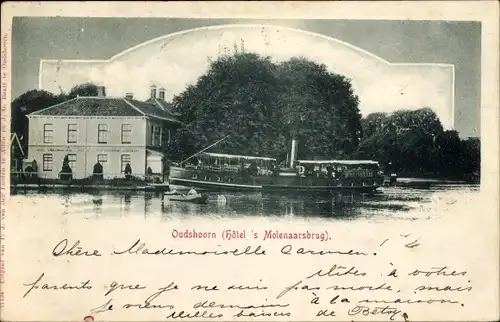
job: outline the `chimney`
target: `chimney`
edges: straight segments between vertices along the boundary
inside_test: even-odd
[[[165,99],[165,90],[164,88],[160,88],[159,91],[159,99],[164,101]]]
[[[97,86],[97,96],[100,97],[105,97],[106,95],[105,86]]]
[[[128,92],[127,94],[126,92],[125,98],[128,99],[133,99],[133,93]]]
[[[293,168],[297,158],[297,154],[298,142],[295,138],[294,140],[293,138],[292,143],[290,157],[290,168]]]
[[[152,85],[150,89],[150,94],[151,92],[150,97],[151,99],[155,99],[156,97],[156,86],[154,85]]]

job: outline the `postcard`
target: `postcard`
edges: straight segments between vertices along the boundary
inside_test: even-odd
[[[1,320],[10,321],[499,321],[499,9],[495,1],[393,2],[335,2],[8,2],[2,4],[1,53],[1,243],[0,288]]]

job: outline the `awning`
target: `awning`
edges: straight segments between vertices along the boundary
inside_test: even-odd
[[[203,153],[203,155],[207,155],[211,157],[222,158],[242,159],[251,160],[259,160],[276,161],[276,159],[275,158],[265,157],[252,156],[238,155],[227,154],[213,153]]]
[[[164,157],[164,153],[159,151],[150,149],[146,149],[147,153],[147,155],[156,156]]]
[[[367,164],[374,165],[378,165],[378,161],[366,160],[299,160],[296,162],[303,164],[333,164],[354,165],[369,165]]]

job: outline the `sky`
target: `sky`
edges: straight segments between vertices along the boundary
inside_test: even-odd
[[[40,85],[40,60],[64,60],[57,63],[44,63],[42,86],[56,93],[60,85],[66,92],[72,84],[87,80],[102,82],[113,96],[120,96],[131,90],[137,98],[146,99],[148,86],[155,83],[166,88],[168,98],[181,91],[203,73],[207,65],[207,56],[215,56],[222,51],[221,47],[243,39],[246,51],[255,51],[270,55],[277,60],[296,55],[302,55],[327,65],[331,70],[352,78],[355,91],[361,98],[360,109],[364,115],[376,111],[390,112],[399,108],[418,108],[424,105],[434,108],[446,128],[453,125],[462,137],[480,135],[480,23],[472,22],[315,20],[263,20],[128,18],[65,18],[15,17],[13,23],[12,55],[13,79],[13,98]],[[446,66],[421,66],[407,67],[405,63],[453,64],[455,76],[454,100],[455,110],[451,113],[451,69]],[[109,63],[66,63],[65,60],[107,60],[132,47],[149,41],[151,42],[119,56]],[[200,27],[210,27],[170,37],[163,36]],[[238,25],[230,27],[216,27],[223,25]],[[268,27],[255,28],[255,24]],[[375,59],[373,55],[380,57],[382,61]],[[383,60],[395,65],[388,66]]]

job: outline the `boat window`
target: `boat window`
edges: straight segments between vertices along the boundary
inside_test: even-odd
[[[197,176],[198,175],[194,174],[190,177],[193,179],[197,179]]]
[[[220,177],[217,177],[217,181],[220,182],[222,181]]]

